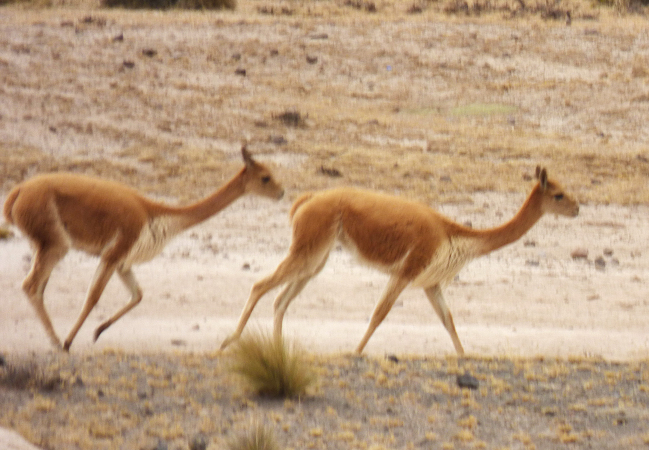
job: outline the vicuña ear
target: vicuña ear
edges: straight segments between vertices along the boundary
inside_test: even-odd
[[[536,177],[539,181],[539,184],[542,190],[546,190],[547,188],[547,170],[544,168],[539,167],[541,166],[537,166],[536,169]]]
[[[244,161],[245,165],[249,167],[254,165],[255,163],[254,158],[253,160],[252,156],[247,149],[246,145],[244,144],[241,149],[242,157]]]

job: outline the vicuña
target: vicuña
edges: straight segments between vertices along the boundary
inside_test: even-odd
[[[94,333],[94,340],[111,325],[138,304],[142,298],[142,292],[132,272],[132,265],[150,260],[160,253],[172,237],[189,228],[208,219],[245,194],[251,193],[275,199],[281,199],[285,190],[274,179],[268,168],[254,160],[244,146],[241,151],[245,165],[233,178],[211,195],[196,203],[180,207],[169,206],[146,198],[132,188],[118,183],[71,173],[55,173],[38,175],[16,186],[9,194],[4,206],[4,214],[8,222],[14,224],[30,239],[34,252],[31,269],[23,283],[23,288],[54,346],[61,347],[44,304],[44,291],[52,270],[72,247],[100,257],[100,262],[90,286],[79,317],[66,338],[62,348],[67,351],[80,328],[99,299],[111,276],[116,272],[131,293],[130,301],[114,315],[100,325]]]
[[[477,230],[456,223],[423,204],[397,197],[358,189],[342,188],[304,195],[298,198],[291,209],[293,235],[289,253],[273,274],[255,283],[241,314],[237,329],[221,345],[222,350],[240,336],[258,300],[269,290],[281,285],[286,285],[274,301],[274,337],[281,338],[283,317],[290,303],[313,277],[321,271],[336,240],[362,260],[388,273],[390,277],[386,290],[376,306],[367,329],[356,350],[360,354],[376,329],[384,319],[403,290],[409,285],[423,288],[428,299],[448,332],[459,355],[463,355],[464,351],[456,332],[452,317],[442,294],[442,287],[451,281],[464,265],[476,257],[487,254],[519,239],[547,212],[575,218],[579,211],[578,202],[563,190],[557,181],[548,179],[546,169],[536,168],[537,182],[520,210],[509,222],[493,229]]]

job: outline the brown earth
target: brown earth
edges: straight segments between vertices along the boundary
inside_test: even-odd
[[[573,3],[572,25],[523,11],[472,16],[445,15],[435,2],[416,15],[408,3],[376,3],[377,12],[334,1],[311,2],[246,2],[235,12],[133,12],[62,8],[37,11],[4,6],[0,19],[0,199],[17,182],[40,171],[71,170],[120,180],[168,202],[185,202],[204,196],[237,171],[242,140],[262,161],[272,163],[290,197],[278,203],[248,197],[171,243],[158,259],[135,269],[146,296],[141,304],[91,344],[94,327],[126,302],[126,291],[114,279],[74,342],[71,357],[48,353],[48,342],[19,286],[29,267],[29,244],[21,237],[0,241],[0,352],[10,360],[35,359],[65,380],[64,389],[52,392],[17,391],[0,387],[0,425],[18,430],[32,442],[49,448],[152,448],[160,438],[172,448],[186,448],[193,435],[205,434],[214,449],[257,416],[272,424],[286,448],[528,448],[633,448],[647,445],[646,427],[649,302],[646,297],[648,173],[649,37],[644,16],[623,16]],[[543,165],[583,202],[576,219],[546,217],[521,241],[468,265],[445,291],[461,340],[471,357],[457,362],[448,336],[420,291],[408,290],[370,341],[366,360],[337,355],[355,348],[387,279],[336,250],[325,269],[292,304],[285,321],[285,332],[309,351],[320,380],[308,398],[288,404],[249,399],[223,371],[221,356],[211,353],[232,329],[253,282],[276,268],[291,240],[287,217],[291,199],[303,191],[341,185],[357,185],[421,199],[459,221],[485,228],[505,221],[521,206],[536,164]],[[59,335],[67,333],[81,305],[97,261],[73,252],[55,269],[45,300]],[[250,324],[254,327],[270,327],[272,297],[261,300]],[[457,390],[454,377],[466,369],[482,380],[478,392]],[[587,259],[571,259],[571,252],[579,247],[589,251]],[[399,364],[384,362],[384,354],[398,354]],[[139,398],[139,385],[153,387]]]

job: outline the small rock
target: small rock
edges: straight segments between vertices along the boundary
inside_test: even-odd
[[[386,358],[389,361],[395,363],[399,363],[399,360],[397,356],[392,354],[391,355],[387,355]]]
[[[149,57],[153,57],[157,55],[157,51],[154,49],[143,49],[142,52],[143,55]]]
[[[244,263],[242,267],[242,270],[250,270],[251,267],[249,263]]]
[[[534,247],[536,246],[536,242],[532,240],[526,240],[524,243],[524,247]]]
[[[609,248],[605,248],[603,251],[604,256],[611,257],[613,254],[613,250]]]
[[[464,220],[463,225],[468,228],[472,228],[472,222],[470,221],[465,221]]]
[[[198,324],[194,324],[191,329],[193,330],[191,331],[199,331],[200,329],[200,325]]]
[[[238,75],[242,76],[246,76],[246,69],[241,68],[237,68],[235,71],[235,74]]]
[[[603,257],[601,256],[600,256],[594,261],[595,263],[595,265],[598,270],[604,270],[606,263]]]
[[[467,373],[457,376],[457,385],[461,388],[466,388],[476,390],[479,386],[479,381],[473,376]]]
[[[171,345],[176,346],[186,346],[187,344],[188,343],[184,340],[180,339],[172,339],[171,341]]]
[[[135,64],[133,61],[125,60],[123,62],[123,66],[130,69],[133,68],[134,68]]]
[[[317,56],[313,56],[307,55],[306,58],[307,63],[311,64],[315,64],[318,62],[318,58]]]
[[[577,248],[571,252],[571,257],[574,259],[587,259],[588,255],[588,250],[584,248]]]
[[[540,265],[540,261],[537,259],[529,259],[525,261],[525,265],[528,266],[538,266]]]

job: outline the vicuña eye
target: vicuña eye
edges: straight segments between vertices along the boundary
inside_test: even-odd
[[[564,198],[564,194],[556,194],[554,197],[555,200],[559,201],[563,199]]]
[[[265,176],[261,178],[262,183],[266,184],[266,183],[270,182],[271,178],[270,176]]]

